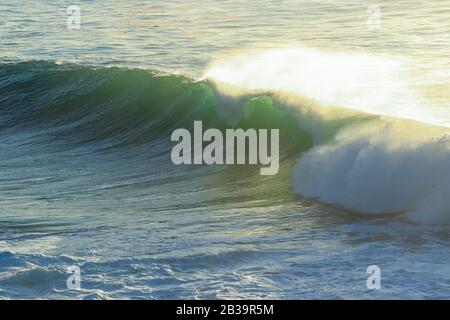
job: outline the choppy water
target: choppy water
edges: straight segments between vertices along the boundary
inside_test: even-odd
[[[449,73],[450,1],[380,1],[381,25],[367,25],[369,3],[362,1],[194,1],[82,1],[80,30],[66,29],[68,1],[4,1],[0,2],[0,282],[0,298],[222,298],[291,298],[448,299],[450,295],[450,208]],[[170,159],[170,132],[179,127],[191,128],[194,120],[202,120],[207,127],[280,128],[281,168],[277,175],[263,177],[256,166],[174,166]],[[378,264],[382,273],[382,290],[368,290],[366,268]],[[81,291],[66,288],[67,266],[78,265],[81,269]]]

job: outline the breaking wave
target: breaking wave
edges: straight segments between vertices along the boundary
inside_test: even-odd
[[[414,221],[429,223],[450,223],[450,141],[449,128],[362,110],[343,109],[305,95],[284,92],[282,87],[252,89],[227,84],[210,75],[205,80],[194,80],[186,76],[170,75],[141,69],[103,68],[39,61],[0,64],[0,132],[4,138],[17,144],[38,147],[43,143],[53,145],[57,150],[88,146],[92,152],[105,151],[149,152],[150,158],[163,155],[167,157],[167,165],[171,165],[169,155],[171,147],[170,134],[176,128],[192,128],[194,120],[202,120],[206,127],[280,128],[281,165],[292,171],[290,184],[296,193],[365,213],[401,212]]]

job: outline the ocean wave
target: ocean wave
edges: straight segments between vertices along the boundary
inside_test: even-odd
[[[26,139],[26,143],[38,145],[44,140],[64,148],[82,145],[91,145],[96,149],[116,150],[125,147],[130,148],[149,143],[158,144],[157,155],[169,154],[171,145],[168,138],[173,129],[183,127],[192,130],[193,120],[202,120],[206,127],[280,128],[280,147],[282,159],[298,159],[293,174],[293,191],[305,196],[317,198],[324,202],[338,204],[363,213],[405,212],[411,220],[429,223],[450,223],[450,205],[448,194],[450,183],[450,152],[448,128],[415,121],[338,107],[295,94],[283,92],[280,88],[251,90],[241,87],[225,86],[214,78],[196,81],[184,76],[167,75],[141,69],[103,68],[35,61],[0,64],[0,130],[6,135],[16,135],[14,139]]]
[[[293,173],[293,190],[301,195],[316,198],[323,202],[340,205],[363,213],[381,213],[400,212],[416,222],[435,223],[450,223],[450,213],[449,189],[450,183],[450,147],[448,114],[431,106],[406,78],[402,60],[365,54],[338,52],[328,52],[307,48],[279,48],[269,50],[238,54],[212,63],[205,76],[213,82],[221,97],[229,95],[233,101],[239,101],[251,94],[263,93],[272,95],[277,107],[292,110],[300,128],[306,131],[312,138],[313,147],[300,155]]]
[[[215,86],[222,97],[229,91],[232,100],[237,101],[242,97],[263,92],[272,95],[274,103],[277,107],[287,110],[297,119],[298,126],[311,137],[313,147],[301,153],[293,172],[293,191],[307,197],[316,198],[325,203],[336,204],[361,213],[377,214],[386,213],[403,213],[410,220],[421,223],[450,223],[450,202],[448,197],[450,188],[450,131],[448,127],[407,119],[377,114],[325,104],[315,100],[279,90],[246,89],[216,82]]]
[[[449,128],[411,120],[379,115],[327,105],[307,98],[281,92],[275,91],[271,93],[276,106],[288,110],[297,120],[298,126],[311,136],[313,147],[300,154],[293,172],[293,191],[307,197],[316,198],[325,203],[335,204],[363,213],[377,214],[386,213],[404,213],[409,220],[422,223],[450,223],[450,202],[448,197],[450,188],[450,132]]]

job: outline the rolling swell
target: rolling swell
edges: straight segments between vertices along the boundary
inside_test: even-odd
[[[59,65],[48,62],[25,62],[16,64],[5,64],[1,66],[0,79],[2,96],[1,107],[2,115],[0,123],[3,129],[33,130],[36,134],[45,132],[58,139],[64,139],[74,143],[99,143],[110,147],[128,144],[139,144],[161,136],[193,118],[200,117],[207,119],[212,116],[212,93],[205,84],[192,82],[186,78],[170,75],[160,75],[142,70],[131,70],[115,68],[95,68],[72,65]]]
[[[94,143],[101,147],[111,148],[143,144],[162,139],[170,148],[170,133],[177,128],[193,128],[193,120],[202,120],[205,127],[213,127],[223,129],[230,127],[229,122],[217,113],[215,94],[213,89],[207,81],[195,81],[185,76],[167,75],[140,69],[106,68],[99,68],[39,61],[0,65],[0,80],[1,104],[0,129],[10,132],[26,129],[35,138],[44,133],[51,136],[56,140],[62,140],[69,145]],[[249,98],[244,104],[245,115],[233,126],[245,128],[280,128],[282,137],[292,140],[301,135],[306,141],[302,142],[303,147],[309,143],[308,138],[286,114],[274,106],[271,97],[263,95]],[[286,143],[286,149],[292,149],[293,143]]]

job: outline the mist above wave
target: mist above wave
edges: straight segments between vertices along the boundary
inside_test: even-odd
[[[269,92],[274,95],[278,105],[295,111],[300,128],[311,134],[315,146],[300,156],[293,174],[293,190],[305,196],[317,198],[322,202],[336,204],[365,213],[379,213],[402,212],[414,221],[428,223],[450,223],[450,217],[450,141],[448,119],[425,104],[422,98],[400,74],[401,63],[374,56],[342,53],[327,53],[305,48],[286,48],[239,55],[214,63],[205,75],[215,86],[223,102],[238,101],[258,92]]]

